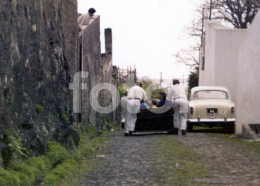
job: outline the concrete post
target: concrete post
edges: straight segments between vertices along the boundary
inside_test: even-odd
[[[107,28],[106,30],[105,28],[105,46],[106,54],[107,54],[111,55],[112,53],[112,30],[111,28]]]

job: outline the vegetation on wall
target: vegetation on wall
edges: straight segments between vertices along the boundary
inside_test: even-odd
[[[79,169],[79,165],[88,158],[92,157],[103,143],[109,130],[105,130],[101,133],[104,135],[99,136],[98,130],[91,125],[87,125],[80,133],[81,138],[78,146],[75,152],[67,151],[62,145],[56,141],[48,141],[48,149],[45,155],[24,159],[28,155],[22,150],[23,148],[20,139],[15,137],[16,133],[14,129],[10,135],[9,133],[8,139],[11,139],[10,144],[12,148],[12,153],[21,158],[10,159],[5,169],[0,166],[0,185],[6,186],[11,185],[33,185],[37,184],[44,185],[59,185],[64,178],[69,179],[70,176],[74,176]],[[117,129],[111,122],[107,122],[110,128]]]
[[[7,145],[6,149],[2,152],[3,163],[6,168],[10,163],[11,161],[20,160],[26,158],[29,154],[29,153],[28,149],[23,146],[22,139],[18,131],[13,128],[11,128],[7,130],[3,136],[3,140],[6,145],[7,143]]]

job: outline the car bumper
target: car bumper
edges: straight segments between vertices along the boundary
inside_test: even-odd
[[[210,123],[225,122],[223,123],[230,122],[234,122],[237,120],[234,118],[227,118],[225,119],[188,119],[189,122],[194,123]]]

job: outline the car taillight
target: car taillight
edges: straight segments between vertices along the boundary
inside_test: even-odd
[[[190,113],[192,116],[194,111],[192,106],[190,109]]]
[[[233,107],[231,107],[231,114],[234,114],[235,112],[235,108]]]

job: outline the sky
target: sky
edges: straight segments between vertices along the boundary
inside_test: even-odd
[[[146,76],[150,77],[152,79],[160,79],[160,72],[162,72],[163,79],[182,78],[187,78],[190,71],[190,69],[184,65],[176,62],[174,54],[183,48],[185,48],[190,44],[190,40],[184,38],[183,34],[185,27],[191,23],[193,17],[196,4],[199,0],[115,0],[78,0],[78,13],[86,13],[91,6],[96,9],[95,15],[100,15],[101,23],[101,34],[102,52],[104,52],[104,28],[112,28],[113,38],[113,64],[122,68],[125,68],[129,66],[135,66],[139,77]]]

